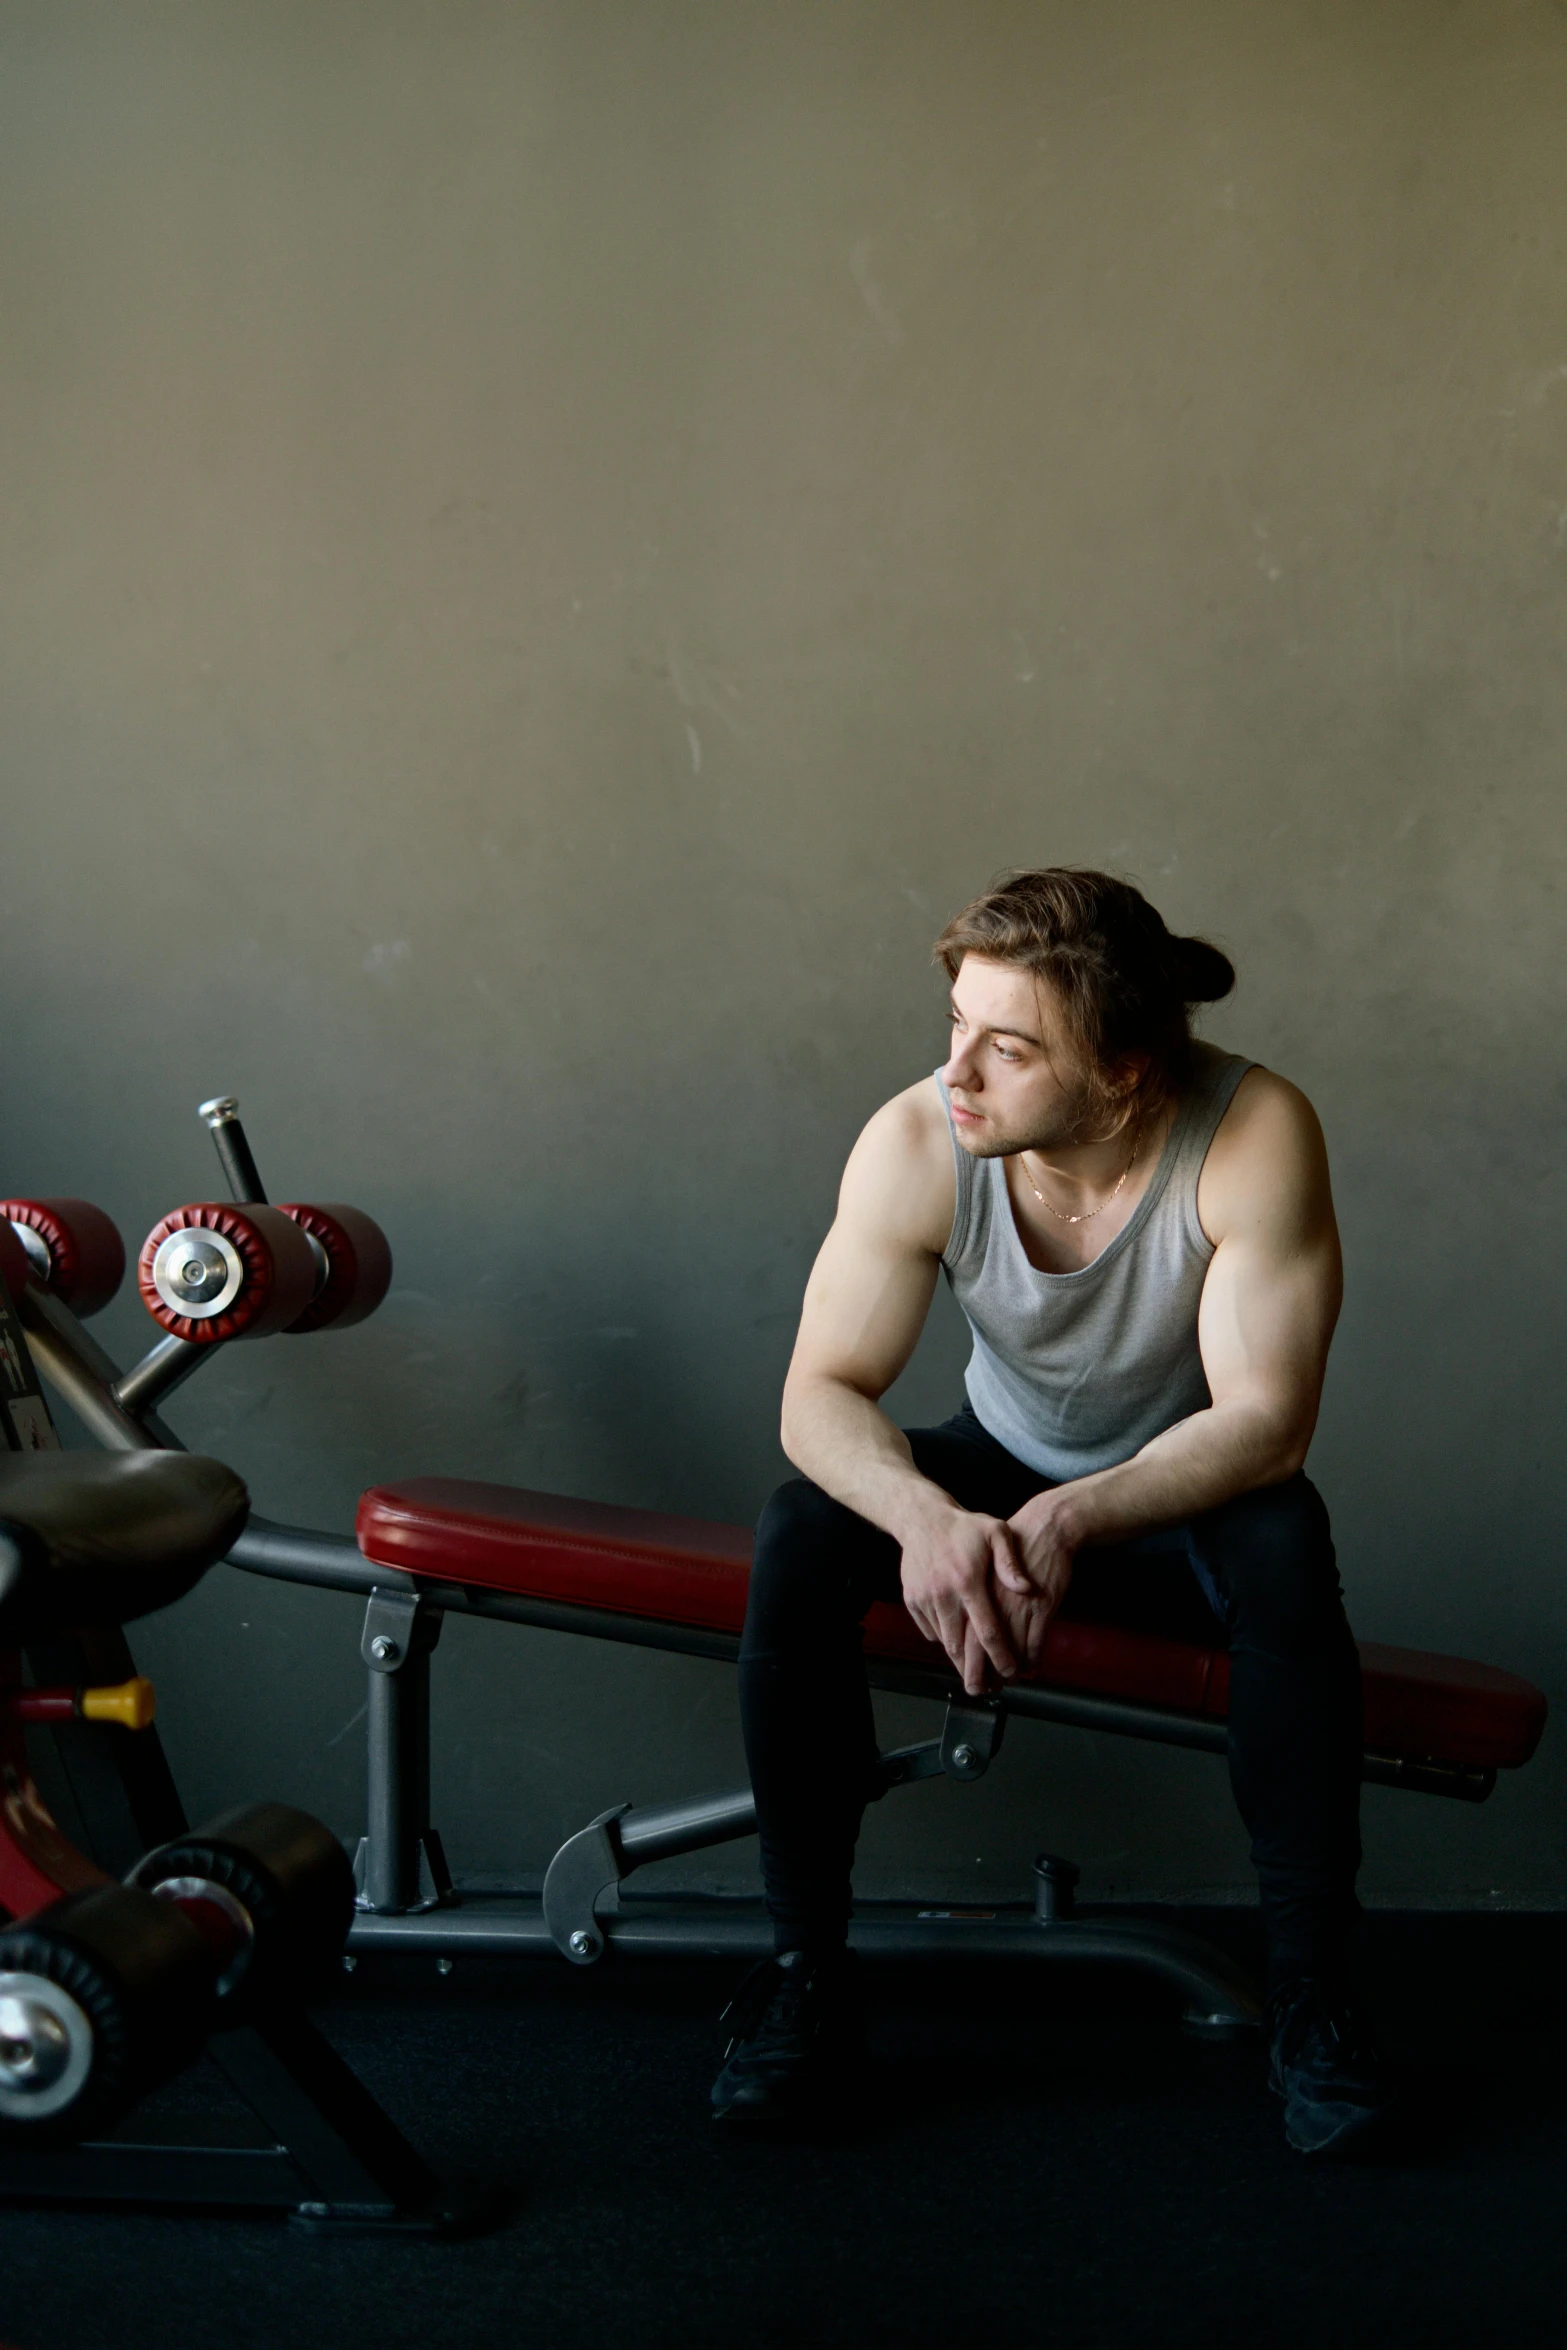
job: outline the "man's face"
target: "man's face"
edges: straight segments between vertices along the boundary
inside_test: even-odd
[[[1033,972],[969,954],[964,959],[951,989],[952,1049],[942,1075],[949,1094],[955,1130],[962,1147],[977,1159],[1008,1155],[1027,1149],[1046,1151],[1094,1140],[1091,1091],[1069,1042],[1055,989]]]

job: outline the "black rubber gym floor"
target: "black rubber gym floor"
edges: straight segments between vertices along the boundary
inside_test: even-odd
[[[700,2345],[953,2344],[986,2339],[1177,2350],[1186,2345],[1538,2345],[1560,2339],[1567,2302],[1567,1918],[1376,1917],[1362,1935],[1362,1974],[1387,2052],[1406,2071],[1411,2121],[1400,2146],[1375,2165],[1316,2168],[1287,2152],[1256,2046],[1191,2042],[1159,2003],[1129,1981],[990,1968],[869,1970],[876,2108],[852,2135],[816,2146],[737,2143],[709,2123],[705,2102],[732,1968],[621,1961],[583,1975],[546,1963],[470,1962],[443,1980],[426,1961],[361,1966],[323,2020],[333,2039],[432,2161],[512,2181],[517,2205],[498,2231],[470,2242],[304,2237],[273,2221],[8,2209],[0,2215],[0,2337],[28,2350],[363,2350],[414,2342],[575,2350],[610,2339],[650,2350]],[[1186,1922],[1243,1950],[1254,1927],[1245,1913],[1187,1914]]]

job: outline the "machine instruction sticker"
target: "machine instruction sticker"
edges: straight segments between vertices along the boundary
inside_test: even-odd
[[[0,1394],[8,1406],[0,1426],[7,1448],[13,1451],[60,1450],[59,1440],[36,1377],[23,1329],[8,1290],[0,1281]]]
[[[58,1437],[40,1398],[24,1397],[10,1401],[8,1408],[10,1420],[15,1433],[12,1441],[15,1449],[26,1451],[42,1451],[60,1449]]]

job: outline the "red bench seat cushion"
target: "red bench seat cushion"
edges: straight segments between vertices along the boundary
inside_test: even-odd
[[[362,1554],[375,1563],[423,1577],[735,1635],[743,1624],[752,1542],[750,1529],[464,1480],[424,1477],[377,1488],[362,1496],[355,1525]],[[1474,1768],[1517,1767],[1534,1753],[1545,1720],[1545,1699],[1530,1683],[1497,1669],[1437,1654],[1362,1644],[1367,1752]],[[1075,1619],[1056,1618],[1032,1682],[1180,1712],[1226,1716],[1230,1662],[1224,1649]],[[865,1647],[873,1657],[941,1664],[945,1661],[898,1605],[877,1605],[867,1618]]]

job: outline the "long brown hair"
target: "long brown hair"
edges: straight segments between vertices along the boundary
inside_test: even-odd
[[[1234,967],[1222,952],[1204,939],[1172,935],[1158,913],[1130,882],[1090,869],[1059,867],[1007,874],[950,920],[932,950],[952,980],[968,953],[1030,970],[1054,989],[1093,1098],[1092,1114],[1122,1124],[1133,1114],[1152,1115],[1179,1090],[1187,1074],[1191,1048],[1190,1014],[1194,1006],[1224,998],[1235,984]],[[1131,1089],[1114,1081],[1118,1067],[1133,1059],[1145,1060],[1144,1072]]]

